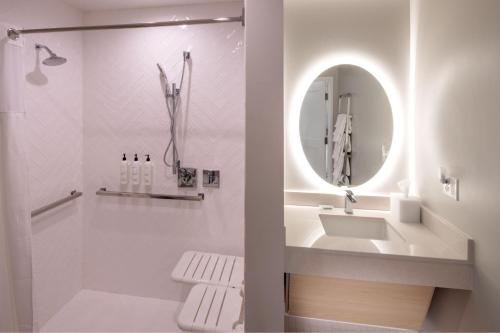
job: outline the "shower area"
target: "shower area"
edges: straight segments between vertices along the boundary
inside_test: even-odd
[[[18,327],[28,331],[205,331],[220,329],[241,330],[243,321],[244,167],[245,122],[244,95],[244,27],[241,21],[224,19],[242,17],[243,1],[174,1],[0,0],[2,95],[19,102],[13,106],[0,103],[2,161],[1,174],[2,223],[0,256],[10,257],[11,266],[0,269],[0,294],[3,276],[21,276],[13,284]],[[25,29],[92,26],[114,25],[121,28],[18,34]],[[217,19],[207,24],[192,24],[204,19]],[[150,22],[177,22],[158,27]],[[16,237],[23,240],[22,247],[12,243]],[[10,80],[9,75],[20,77],[20,82]],[[13,262],[22,256],[21,265]],[[139,23],[145,27],[126,26]],[[5,222],[13,217],[16,223]]]

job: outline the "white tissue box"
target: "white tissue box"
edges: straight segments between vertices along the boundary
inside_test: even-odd
[[[399,193],[392,193],[391,196],[391,212],[394,217],[399,221],[405,223],[421,223],[420,216],[421,202],[419,198],[410,196],[406,197]]]

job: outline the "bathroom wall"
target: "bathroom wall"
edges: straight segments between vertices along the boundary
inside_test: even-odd
[[[31,210],[68,195],[72,189],[82,190],[82,169],[81,164],[82,142],[82,34],[77,33],[43,34],[25,36],[25,54],[27,130],[31,201]],[[32,220],[33,236],[33,257],[35,293],[34,297],[39,324],[42,325],[81,288],[82,264],[82,220],[80,202],[76,201]],[[0,22],[12,24],[23,27],[42,27],[72,25],[80,25],[82,21],[82,13],[58,0],[41,1],[29,0],[2,0],[0,4]],[[55,67],[44,66],[39,62],[48,56],[42,51],[38,59],[34,46],[35,42],[45,44],[61,55],[68,58],[68,63],[63,66]]]
[[[243,46],[243,29],[240,22],[214,25],[88,32],[84,36],[85,99],[84,106],[84,177],[86,195],[85,200],[85,233],[84,288],[142,296],[184,301],[186,288],[172,281],[170,275],[181,254],[189,249],[243,256],[243,229],[245,128]],[[177,188],[177,178],[162,163],[163,154],[169,139],[169,122],[156,64],[162,63],[171,82],[180,83],[183,50],[191,50],[192,64],[185,81],[182,96],[182,110],[179,119],[179,150],[182,166],[198,168],[198,188],[182,190]],[[238,2],[213,4],[85,13],[84,24],[108,24],[241,15],[242,4]],[[135,152],[143,162],[147,153],[151,155],[155,167],[153,193],[196,195],[199,191],[206,193],[205,202],[195,202],[97,197],[94,192],[105,185],[109,190],[146,191],[144,187],[120,187],[119,172],[122,153],[126,153],[130,160]],[[202,188],[201,172],[204,168],[221,170],[221,187],[217,189]]]
[[[9,254],[7,250],[7,240],[5,222],[0,218],[0,274],[0,307],[2,310],[0,313],[0,332],[14,331],[17,327],[15,310],[14,293],[12,286],[12,282]],[[0,194],[0,209],[2,212],[5,206],[4,204],[3,190]],[[0,186],[4,187],[4,181],[2,176],[0,182]],[[0,172],[4,173],[3,164],[0,168]]]
[[[282,332],[284,328],[284,305],[283,290],[284,282],[285,242],[283,200],[283,175],[284,169],[283,156],[283,26],[283,0],[245,0],[246,22],[245,30],[246,46],[245,64],[246,76],[246,111],[245,220],[245,332]]]
[[[451,290],[440,290],[435,295],[425,330],[450,331],[500,331],[500,318],[497,313],[500,306],[500,269],[498,257],[500,246],[498,239],[500,232],[500,209],[497,192],[500,181],[500,152],[496,145],[500,139],[500,68],[497,63],[500,56],[500,41],[498,37],[500,2],[493,0],[419,0],[414,3],[417,27],[416,63],[416,109],[418,190],[424,205],[454,224],[473,238],[475,243],[475,287],[471,293]],[[442,194],[437,174],[439,165],[448,168],[451,174],[459,178],[459,202],[455,201]]]
[[[340,55],[352,55],[351,60],[361,59],[374,65],[391,82],[395,89],[393,93],[400,101],[403,108],[401,122],[404,126],[406,113],[409,52],[409,1],[393,0],[337,0],[331,1],[311,0],[306,2],[299,0],[285,0],[285,133],[286,137],[285,160],[285,191],[332,193],[330,185],[326,186],[310,179],[304,165],[295,159],[294,151],[302,148],[292,145],[289,136],[291,113],[294,108],[294,97],[305,89],[300,84],[310,71],[327,58]],[[397,190],[396,182],[407,177],[407,157],[404,148],[402,154],[398,157],[391,174],[381,183],[369,190],[369,194],[378,193],[387,193]]]

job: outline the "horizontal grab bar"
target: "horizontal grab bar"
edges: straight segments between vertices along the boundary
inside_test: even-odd
[[[32,218],[57,207],[65,203],[73,200],[83,195],[83,193],[82,192],[78,192],[74,189],[70,194],[70,195],[64,198],[37,209],[31,212],[31,216]]]
[[[109,191],[104,187],[99,189],[96,193],[96,195],[107,196],[127,197],[136,198],[143,198],[166,199],[174,200],[197,201],[203,201],[205,196],[202,192],[195,196],[179,195],[156,194],[150,193],[129,192]]]

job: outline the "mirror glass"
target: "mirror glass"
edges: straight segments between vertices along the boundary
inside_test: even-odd
[[[307,160],[318,175],[328,182],[336,186],[358,186],[368,181],[379,171],[390,151],[393,133],[393,122],[390,102],[382,86],[372,74],[360,67],[352,65],[338,65],[327,70],[320,74],[310,86],[305,95],[300,114],[300,134],[302,146]]]

